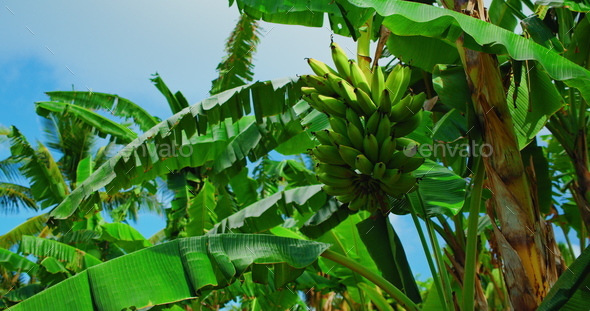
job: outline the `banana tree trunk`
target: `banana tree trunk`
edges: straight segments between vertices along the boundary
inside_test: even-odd
[[[495,55],[473,51],[463,47],[462,36],[456,43],[464,67],[471,92],[473,105],[480,124],[484,143],[491,147],[491,155],[484,160],[489,185],[493,194],[491,220],[497,220],[499,227],[495,226],[494,233],[504,265],[503,271],[511,302],[515,310],[535,310],[556,280],[557,274],[555,262],[556,250],[547,247],[548,232],[544,221],[540,216],[538,208],[534,202],[517,142],[514,126],[507,102],[501,75]],[[456,0],[454,10],[466,12],[473,17],[487,21],[487,14],[481,1],[464,2]]]

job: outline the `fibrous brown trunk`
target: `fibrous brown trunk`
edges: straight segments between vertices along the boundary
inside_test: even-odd
[[[538,208],[534,203],[526,172],[517,142],[514,126],[507,102],[501,74],[495,55],[470,50],[463,47],[463,37],[456,42],[462,60],[471,92],[474,109],[481,127],[483,142],[489,146],[491,153],[489,157],[483,158],[489,185],[493,194],[492,201],[494,209],[490,215],[494,228],[495,239],[504,264],[503,271],[511,302],[515,310],[535,310],[557,279],[556,260],[559,252],[552,241],[552,231],[541,217]],[[456,0],[454,10],[465,12],[473,17],[488,21],[482,1],[468,1]],[[494,224],[496,219],[499,227]]]

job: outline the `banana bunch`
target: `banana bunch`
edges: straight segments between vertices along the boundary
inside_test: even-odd
[[[352,210],[367,210],[373,213],[380,207],[385,214],[387,211],[386,194],[398,198],[415,189],[417,179],[411,173],[422,165],[425,159],[420,157],[407,156],[404,152],[410,145],[417,146],[416,142],[405,137],[419,127],[422,117],[422,107],[425,100],[425,93],[404,95],[410,83],[410,68],[399,65],[385,78],[382,68],[376,66],[365,74],[354,60],[349,60],[344,51],[333,41],[330,46],[336,70],[322,62],[311,58],[307,60],[315,75],[305,75],[301,77],[307,86],[302,87],[303,98],[315,109],[328,115],[331,129],[313,132],[320,144],[309,151],[319,162],[317,166],[317,177],[324,185],[323,190],[328,194],[335,196]]]

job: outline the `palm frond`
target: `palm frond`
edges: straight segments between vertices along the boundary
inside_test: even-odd
[[[29,208],[34,210],[38,210],[36,203],[32,196],[30,188],[23,186],[11,183],[4,182],[0,182],[0,213],[14,213],[19,212],[19,208],[24,207]]]
[[[13,245],[17,244],[21,241],[23,236],[28,235],[36,235],[43,231],[44,228],[46,228],[46,223],[48,219],[48,214],[43,214],[31,218],[19,225],[0,237],[0,248],[10,249]]]
[[[253,56],[256,51],[256,48],[260,40],[259,26],[257,21],[245,14],[241,14],[236,26],[227,40],[225,50],[227,54],[216,69],[219,73],[219,77],[212,81],[212,86],[210,94],[216,94],[229,89],[246,84],[253,80]]]

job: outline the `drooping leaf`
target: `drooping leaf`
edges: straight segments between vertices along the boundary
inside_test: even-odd
[[[19,271],[34,274],[38,268],[38,265],[28,259],[3,248],[0,248],[0,265],[4,268],[9,271]]]
[[[75,105],[95,110],[102,109],[114,115],[126,119],[132,119],[137,126],[144,132],[155,126],[159,121],[157,118],[151,115],[138,105],[128,100],[117,95],[95,92],[63,91],[54,91],[52,92],[46,92],[51,101],[69,102]]]
[[[426,160],[424,164],[414,172],[414,176],[421,178],[418,185],[426,207],[427,214],[431,215],[438,214],[456,215],[460,212],[465,198],[465,194],[466,180],[462,178],[448,169],[430,160]],[[409,194],[412,198],[415,192]]]
[[[42,215],[35,216],[20,224],[5,234],[0,237],[0,248],[10,249],[13,245],[17,244],[21,241],[23,236],[28,235],[36,235],[40,233],[46,227],[46,223],[49,218],[49,214],[40,214]]]
[[[46,257],[53,257],[60,261],[65,263],[66,267],[71,270],[77,272],[81,271],[87,268],[101,263],[101,261],[95,257],[74,247],[53,240],[29,236],[23,236],[19,248],[19,253],[32,254],[39,258]]]
[[[129,253],[151,246],[153,245],[140,234],[136,229],[129,225],[124,223],[109,223],[103,225],[102,238],[107,241],[113,242],[124,250]]]
[[[128,143],[137,138],[137,134],[128,128],[112,120],[90,110],[86,108],[72,104],[61,102],[36,102],[36,112],[41,116],[46,117],[51,113],[65,114],[72,118],[79,119],[96,129],[100,137],[105,138],[108,136],[117,143],[124,144]]]
[[[204,288],[210,289],[226,287],[232,283],[253,264],[270,264],[285,263],[294,268],[302,269],[314,262],[317,258],[329,245],[305,240],[283,238],[269,235],[225,234],[180,239],[141,250],[90,268],[12,307],[12,311],[29,310],[40,310],[118,311],[133,308],[140,309],[156,305],[189,299],[198,296]],[[134,295],[129,295],[129,289],[133,289]]]
[[[327,198],[321,189],[321,185],[313,185],[311,186],[306,186],[280,192],[266,198],[262,199],[230,216],[218,222],[208,233],[212,234],[230,232],[243,232],[250,233],[263,232],[283,223],[286,217],[291,217],[297,211],[302,214],[314,212],[326,204]]]

